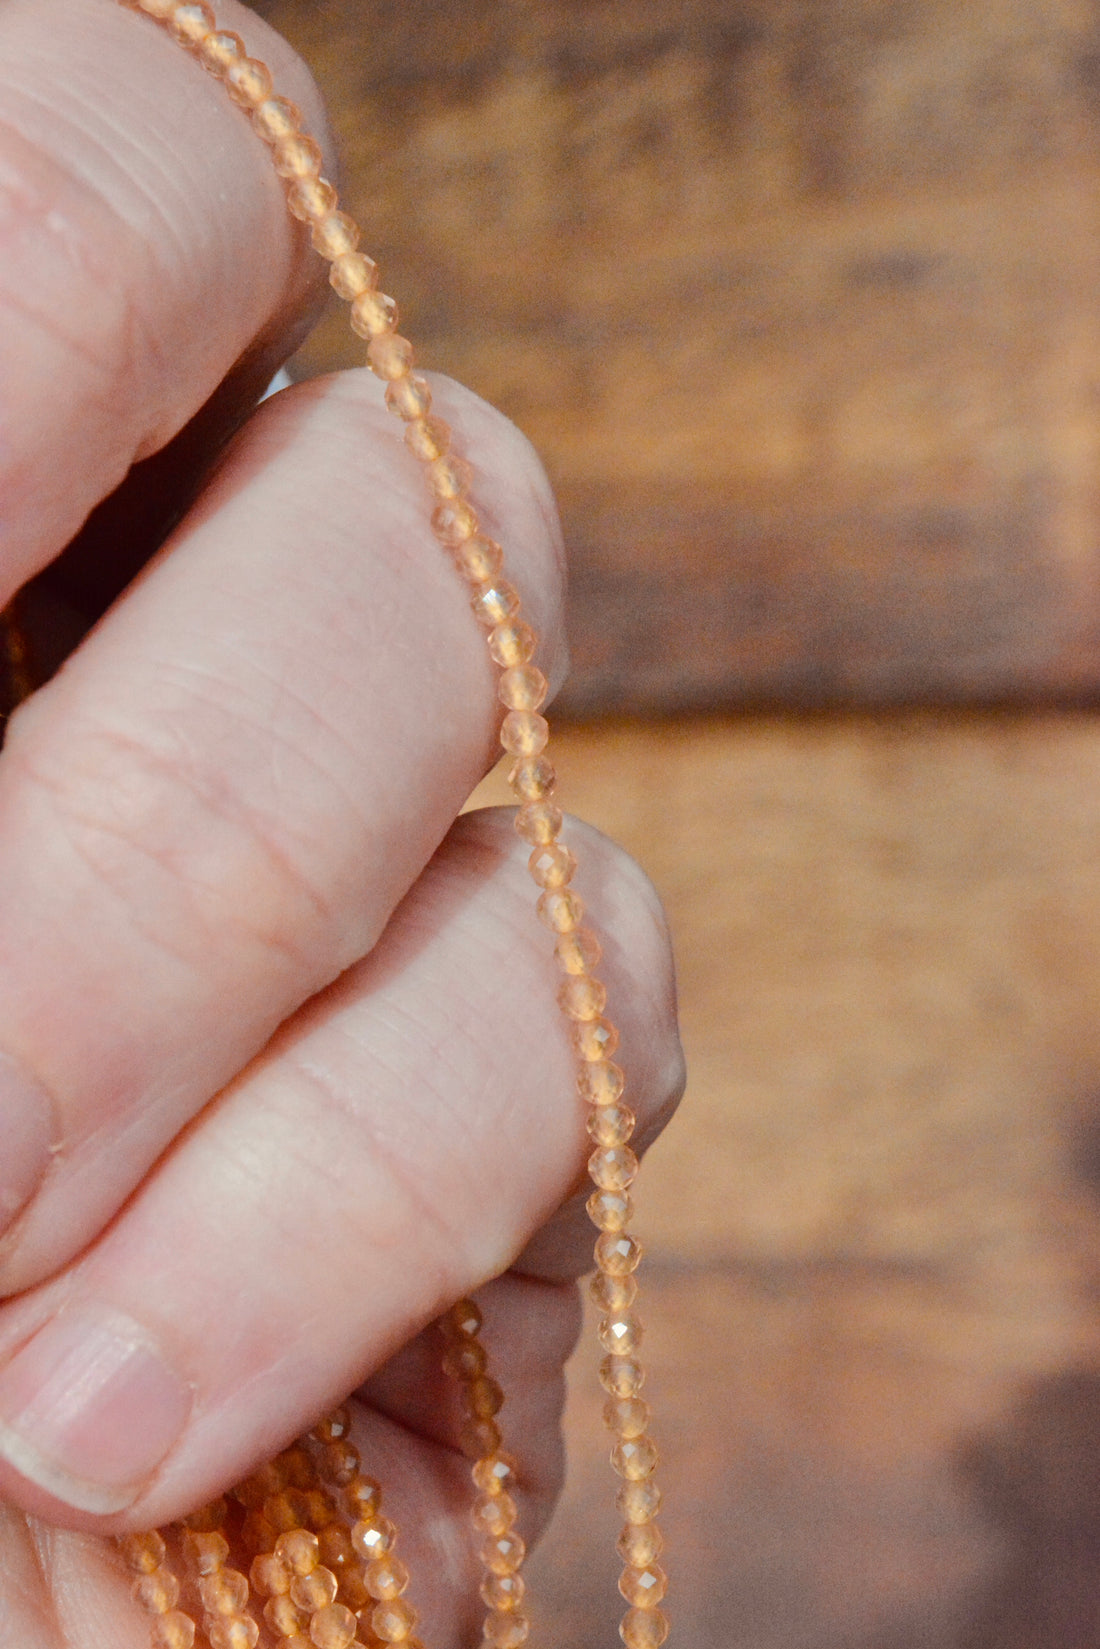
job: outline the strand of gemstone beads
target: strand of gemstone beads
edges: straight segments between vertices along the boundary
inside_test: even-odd
[[[591,1109],[587,1126],[595,1146],[587,1163],[594,1186],[587,1208],[598,1231],[592,1293],[600,1310],[601,1380],[609,1396],[604,1416],[615,1437],[611,1463],[623,1481],[617,1500],[625,1522],[618,1546],[625,1563],[619,1587],[629,1606],[619,1630],[627,1649],[660,1649],[669,1630],[660,1602],[667,1582],[657,1562],[661,1547],[655,1448],[648,1435],[649,1410],[640,1395],[645,1375],[636,1353],[643,1334],[634,1307],[640,1246],[628,1230],[637,1158],[630,1146],[636,1117],[623,1101],[624,1073],[613,1061],[619,1034],[604,1012],[607,992],[595,972],[600,959],[599,941],[584,921],[584,903],[571,886],[577,860],[561,839],[563,816],[555,800],[556,776],[546,752],[550,729],[542,713],[549,683],[534,661],[538,639],[522,615],[519,595],[503,574],[503,551],[482,529],[470,496],[471,468],[451,451],[451,431],[431,410],[431,387],[413,371],[413,347],[397,330],[397,305],[377,288],[375,263],[359,250],[360,233],[323,174],[320,148],[303,128],[299,109],[275,93],[270,73],[235,34],[219,29],[209,5],[171,0],[120,0],[166,24],[247,112],[287,185],[287,207],[309,228],[314,247],[330,264],[330,284],[351,306],[351,326],[367,343],[367,363],[386,384],[386,405],[403,422],[405,443],[421,464],[432,502],[431,529],[467,583],[474,615],[487,632],[488,651],[500,670],[501,746],[514,758],[508,781],[519,805],[515,829],[530,846],[529,871],[539,890],[537,915],[555,936],[555,955],[563,976],[558,996],[579,1064],[578,1090]],[[513,1531],[512,1464],[501,1452],[494,1416],[495,1388],[479,1363],[473,1308],[464,1300],[445,1320],[448,1366],[462,1382],[467,1411],[466,1441],[479,1456],[472,1470],[479,1493],[474,1515],[484,1535],[486,1639],[495,1649],[515,1649],[527,1636],[518,1567],[523,1545]],[[319,1535],[305,1527],[279,1532],[272,1555],[301,1581],[330,1570],[320,1562]],[[371,1610],[371,1630],[382,1642],[415,1645],[411,1608],[397,1591]],[[271,1500],[265,1502],[259,1520],[271,1523]],[[294,1582],[271,1598],[295,1597]],[[319,1645],[312,1611],[309,1641]],[[283,1638],[295,1649],[302,1631]],[[391,1579],[396,1561],[385,1551]],[[329,1588],[327,1579],[308,1594]]]

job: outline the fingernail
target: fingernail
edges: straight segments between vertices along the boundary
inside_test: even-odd
[[[182,1433],[191,1409],[191,1391],[165,1362],[148,1334],[128,1317],[91,1302],[69,1308],[42,1327],[0,1371],[0,1454],[25,1478],[76,1509],[103,1515],[129,1507]]]
[[[45,1091],[17,1062],[6,1055],[0,1053],[0,1235],[8,1228],[36,1191],[49,1165],[56,1124],[53,1104]]]

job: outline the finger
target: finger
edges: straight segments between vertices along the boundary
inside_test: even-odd
[[[532,917],[525,858],[506,816],[465,816],[398,911],[376,951],[306,1009],[161,1164],[102,1239],[70,1273],[9,1305],[0,1322],[0,1441],[9,1464],[0,1474],[0,1489],[36,1511],[112,1513],[129,1506],[133,1524],[164,1522],[268,1456],[399,1348],[455,1298],[504,1271],[579,1176],[589,1147],[576,1091],[571,1040],[553,1000],[557,973],[546,937]],[[619,1005],[633,1103],[642,1119],[661,1109],[680,1076],[666,936],[655,902],[637,868],[595,833],[575,828],[588,865],[581,886],[596,919],[613,914],[621,949],[603,971]]]
[[[70,1257],[113,1213],[174,1134],[260,1048],[286,1016],[368,950],[485,768],[501,713],[482,631],[471,616],[460,579],[430,533],[420,475],[372,375],[363,371],[299,388],[264,404],[167,553],[52,682],[15,717],[0,767],[0,1047],[0,1205],[33,1199],[4,1246],[0,1286],[22,1289]],[[547,668],[555,668],[561,609],[560,553],[544,477],[528,445],[506,421],[458,386],[438,385],[438,402],[483,465],[478,507],[511,546],[514,575],[547,639]]]
[[[158,450],[204,405],[234,364],[249,356],[263,370],[290,348],[318,279],[316,255],[286,208],[284,191],[265,146],[219,83],[150,19],[106,0],[11,0],[0,9],[0,189],[4,206],[0,301],[0,604],[73,536],[94,505],[120,482],[134,461]],[[242,31],[318,129],[323,122],[309,74],[284,43],[236,0],[224,0],[223,25]],[[251,393],[255,373],[244,372],[240,392]]]

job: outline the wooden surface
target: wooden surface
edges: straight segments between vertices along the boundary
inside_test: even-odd
[[[573,562],[574,710],[674,709],[747,703],[808,705],[1094,698],[1100,675],[1100,593],[1098,587],[1100,56],[1094,7],[1078,0],[722,0],[469,0],[444,8],[419,0],[269,0],[260,8],[300,44],[328,92],[347,168],[348,195],[426,362],[461,377],[510,412],[539,445],[558,488]],[[304,357],[311,369],[358,357],[335,322]]]

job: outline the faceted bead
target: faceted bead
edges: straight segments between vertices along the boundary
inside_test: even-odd
[[[424,473],[429,489],[438,499],[446,500],[464,497],[472,484],[473,473],[470,465],[457,456],[446,453],[427,461]]]
[[[431,408],[431,391],[427,381],[420,376],[410,375],[390,383],[385,392],[385,400],[389,410],[404,421],[425,417]]]
[[[348,1531],[341,1522],[335,1521],[318,1531],[320,1561],[337,1573],[346,1565],[355,1561],[355,1555]]]
[[[471,1474],[476,1485],[484,1494],[492,1496],[510,1491],[516,1480],[516,1466],[512,1457],[500,1451],[476,1462],[471,1469]]]
[[[367,1520],[376,1518],[380,1509],[382,1497],[381,1488],[377,1481],[368,1476],[360,1474],[349,1483],[344,1490],[344,1498],[350,1513],[356,1520]]]
[[[475,511],[466,501],[454,500],[438,506],[432,513],[431,522],[433,534],[447,547],[453,549],[477,533],[479,523]]]
[[[208,1574],[224,1565],[229,1555],[229,1546],[224,1536],[219,1532],[186,1531],[183,1537],[183,1550],[189,1566],[198,1576]]]
[[[641,1245],[632,1236],[625,1232],[601,1234],[595,1245],[594,1256],[599,1269],[613,1276],[623,1276],[636,1270],[642,1255]]]
[[[600,1320],[597,1331],[598,1338],[605,1351],[616,1356],[631,1356],[643,1340],[643,1331],[639,1320],[630,1313],[614,1313]]]
[[[614,1398],[630,1398],[638,1395],[644,1384],[645,1372],[639,1362],[631,1356],[610,1353],[600,1364],[599,1377],[604,1389]]]
[[[172,1611],[159,1617],[152,1623],[151,1632],[152,1649],[193,1649],[196,1633],[196,1626],[191,1617],[180,1611]]]
[[[622,1438],[632,1439],[644,1436],[650,1417],[649,1405],[643,1399],[635,1398],[610,1398],[604,1407],[603,1413],[605,1424]]]
[[[238,1616],[227,1619],[220,1619],[207,1627],[207,1635],[211,1649],[254,1649],[259,1637],[259,1625],[249,1616]]]
[[[503,718],[500,733],[500,742],[505,751],[521,756],[538,755],[546,746],[549,736],[549,725],[545,718],[536,712],[511,710]],[[539,848],[535,853],[543,853],[555,850]],[[558,849],[559,854],[568,853],[566,849]],[[561,882],[548,885],[563,885]]]
[[[345,213],[337,211],[313,224],[311,235],[313,248],[327,260],[332,261],[356,251],[362,234],[356,222]]]
[[[593,1181],[601,1190],[622,1191],[629,1187],[637,1176],[639,1166],[637,1156],[628,1146],[598,1147],[588,1159],[588,1171]]]
[[[534,631],[521,619],[513,618],[496,626],[491,632],[488,639],[489,651],[495,662],[504,667],[510,667],[528,662],[535,652],[537,641]]]
[[[198,3],[190,3],[178,4],[171,16],[170,22],[171,30],[178,40],[188,45],[197,46],[205,36],[211,33],[216,27],[216,19],[210,6],[198,0]]]
[[[210,1615],[231,1616],[242,1611],[247,1604],[249,1591],[247,1579],[243,1574],[233,1568],[223,1567],[215,1572],[204,1576],[199,1581],[198,1589],[204,1607]]]
[[[637,1609],[652,1609],[666,1596],[668,1583],[666,1573],[656,1564],[649,1564],[638,1567],[628,1566],[624,1571],[619,1582],[619,1590],[626,1601]]]
[[[647,1609],[629,1609],[620,1625],[620,1635],[627,1649],[660,1649],[668,1637],[669,1627],[667,1618],[659,1608]]]
[[[487,1367],[487,1358],[484,1349],[477,1341],[470,1339],[462,1339],[448,1346],[443,1355],[442,1364],[444,1371],[454,1379],[464,1380],[480,1377]]]
[[[228,1501],[223,1497],[219,1497],[200,1508],[195,1512],[187,1515],[182,1521],[186,1528],[198,1532],[221,1532],[226,1521],[229,1510]]]
[[[512,1531],[501,1535],[491,1537],[483,1543],[480,1549],[480,1558],[486,1569],[495,1574],[502,1575],[514,1573],[521,1567],[526,1551],[525,1542]]]
[[[138,0],[138,6],[140,10],[157,19],[164,20],[168,18],[174,10],[180,0]]]
[[[271,1552],[280,1532],[260,1511],[250,1511],[245,1518],[241,1528],[241,1538],[246,1550],[252,1553]]]
[[[372,1601],[363,1580],[358,1566],[349,1566],[340,1572],[340,1587],[337,1599],[356,1612]]]
[[[554,891],[566,886],[572,879],[577,867],[576,857],[569,848],[556,842],[536,847],[528,858],[528,871],[537,885],[549,891]]]
[[[317,1482],[317,1472],[312,1458],[307,1450],[299,1444],[286,1450],[278,1457],[285,1473],[288,1485],[300,1491],[305,1491],[315,1486]]]
[[[483,1317],[480,1309],[474,1301],[468,1298],[461,1298],[441,1318],[439,1324],[441,1331],[451,1340],[457,1339],[464,1340],[476,1337],[483,1325]]]
[[[252,58],[242,58],[230,64],[225,73],[225,85],[232,99],[246,108],[253,109],[272,96],[274,88],[271,73],[262,61]]]
[[[128,1535],[121,1538],[119,1543],[121,1552],[129,1568],[136,1573],[150,1574],[162,1566],[166,1556],[166,1547],[162,1536],[156,1530]]]
[[[491,1419],[474,1418],[466,1421],[460,1429],[460,1444],[467,1457],[474,1460],[493,1454],[500,1448],[501,1434],[499,1429]]]
[[[622,1232],[633,1216],[633,1206],[631,1198],[626,1193],[610,1191],[601,1191],[591,1194],[586,1205],[590,1218],[597,1227],[604,1231]]]
[[[534,665],[525,664],[511,667],[503,671],[498,682],[498,698],[509,709],[524,711],[537,711],[545,701],[548,693],[547,677]]]
[[[321,1444],[344,1440],[349,1437],[351,1429],[351,1411],[345,1406],[341,1406],[323,1419],[314,1428],[312,1434]]]
[[[479,1588],[482,1599],[488,1608],[501,1612],[508,1612],[516,1610],[522,1602],[526,1591],[526,1584],[521,1574],[496,1575],[490,1572],[483,1579]]]
[[[637,1524],[626,1523],[617,1543],[617,1550],[626,1565],[642,1568],[654,1563],[663,1550],[664,1542],[660,1529],[654,1522]]]
[[[456,546],[453,551],[459,572],[471,583],[477,585],[492,583],[501,571],[503,564],[503,552],[499,543],[479,533]]]
[[[413,348],[409,340],[393,332],[386,332],[373,338],[368,346],[367,357],[368,364],[378,377],[386,380],[398,379],[408,373],[413,359]],[[456,507],[453,503],[450,508]]]
[[[350,251],[335,258],[329,273],[330,284],[339,297],[350,302],[374,287],[378,267],[371,258],[357,251]]]
[[[478,592],[471,600],[471,609],[479,623],[491,630],[511,620],[520,609],[520,597],[513,585],[501,577],[487,588]]]
[[[397,1557],[387,1555],[370,1562],[364,1572],[364,1581],[371,1596],[378,1601],[385,1601],[402,1595],[408,1589],[409,1575],[405,1564]]]
[[[397,324],[398,312],[396,301],[390,296],[371,287],[357,295],[351,305],[350,323],[354,331],[363,339],[372,340],[391,333]]]
[[[326,1606],[335,1600],[338,1589],[338,1581],[332,1571],[319,1563],[308,1573],[296,1576],[291,1584],[290,1595],[297,1607],[309,1613]]]
[[[277,141],[273,146],[272,159],[275,170],[282,176],[300,181],[319,177],[323,163],[323,156],[319,146],[311,137],[301,133],[297,133]]]
[[[337,204],[337,193],[330,183],[321,178],[309,178],[296,181],[287,191],[287,204],[291,214],[301,221],[309,223],[321,220],[335,209]]]
[[[606,1146],[626,1145],[635,1133],[637,1119],[634,1112],[627,1106],[605,1106],[593,1108],[588,1115],[586,1126],[588,1133],[599,1145]]]
[[[140,1605],[151,1613],[163,1614],[175,1609],[180,1597],[180,1584],[178,1578],[167,1567],[161,1567],[149,1573],[142,1575],[133,1583],[132,1595]]]
[[[282,1533],[290,1532],[308,1523],[308,1505],[304,1492],[297,1489],[285,1489],[279,1494],[271,1496],[265,1504],[264,1511],[265,1517]]]
[[[617,1499],[618,1508],[628,1523],[637,1524],[650,1524],[657,1515],[661,1504],[661,1493],[653,1478],[638,1482],[626,1482],[619,1489]]]
[[[359,1472],[360,1460],[358,1450],[346,1439],[341,1439],[325,1445],[322,1458],[326,1477],[337,1486],[346,1487]]]
[[[475,1526],[492,1535],[500,1535],[510,1530],[514,1525],[518,1515],[518,1508],[512,1496],[504,1492],[494,1494],[481,1494],[475,1500],[471,1514]]]
[[[579,895],[569,889],[546,891],[538,899],[536,909],[540,920],[555,933],[565,933],[579,927],[584,916],[585,906]]]
[[[637,1296],[638,1285],[634,1275],[616,1277],[598,1271],[589,1282],[590,1297],[603,1314],[610,1314],[629,1311]]]
[[[551,801],[539,801],[525,804],[519,808],[514,820],[514,827],[521,838],[534,845],[546,845],[552,842],[560,832],[563,822],[562,810]]]
[[[625,1439],[615,1446],[611,1455],[612,1468],[621,1476],[632,1482],[642,1481],[652,1475],[659,1462],[658,1451],[651,1438],[644,1436]]]
[[[557,992],[557,1001],[563,1012],[573,1020],[588,1021],[600,1016],[606,1004],[607,994],[606,988],[601,981],[588,975],[578,974],[568,976]]]
[[[309,1636],[316,1649],[348,1649],[355,1639],[358,1623],[352,1611],[342,1604],[334,1602],[317,1611],[309,1623]]]
[[[319,1533],[334,1522],[339,1520],[340,1514],[331,1498],[325,1490],[318,1486],[306,1493],[304,1497],[306,1509],[305,1525],[312,1528]]]
[[[433,416],[410,420],[404,432],[405,443],[414,456],[424,463],[432,463],[448,454],[451,440],[451,430],[443,419]]]
[[[299,133],[303,125],[302,112],[296,104],[281,96],[275,96],[267,99],[254,109],[251,117],[256,130],[265,141],[274,143]]]
[[[486,1616],[483,1629],[484,1642],[493,1649],[522,1649],[530,1634],[530,1622],[525,1615],[516,1610],[506,1612],[492,1611]]]
[[[610,1060],[589,1062],[577,1075],[577,1085],[580,1096],[590,1104],[596,1106],[613,1105],[617,1103],[625,1089],[625,1075],[621,1068]]]
[[[307,1623],[307,1615],[298,1609],[290,1595],[271,1596],[264,1606],[263,1613],[265,1621],[272,1631],[281,1636],[290,1637],[302,1631]]]
[[[377,1604],[371,1615],[371,1625],[375,1634],[385,1642],[404,1642],[410,1637],[417,1620],[416,1612],[404,1597]]]
[[[209,71],[221,77],[232,63],[242,58],[246,53],[246,49],[240,36],[228,31],[219,30],[205,35],[199,43],[198,48],[200,60]]]
[[[490,1419],[501,1410],[504,1400],[504,1392],[496,1381],[486,1376],[482,1376],[469,1382],[465,1391],[465,1399],[471,1415],[481,1419]]]
[[[370,1562],[390,1550],[396,1538],[396,1532],[393,1525],[388,1518],[377,1516],[371,1519],[364,1519],[355,1523],[351,1531],[352,1544],[359,1557],[365,1562]]]
[[[317,1536],[309,1530],[298,1529],[280,1534],[275,1547],[275,1555],[293,1576],[307,1576],[319,1563],[320,1549]]]
[[[618,1029],[606,1018],[599,1016],[591,1021],[574,1024],[571,1029],[571,1036],[575,1050],[583,1061],[602,1062],[616,1051],[619,1041]]]

